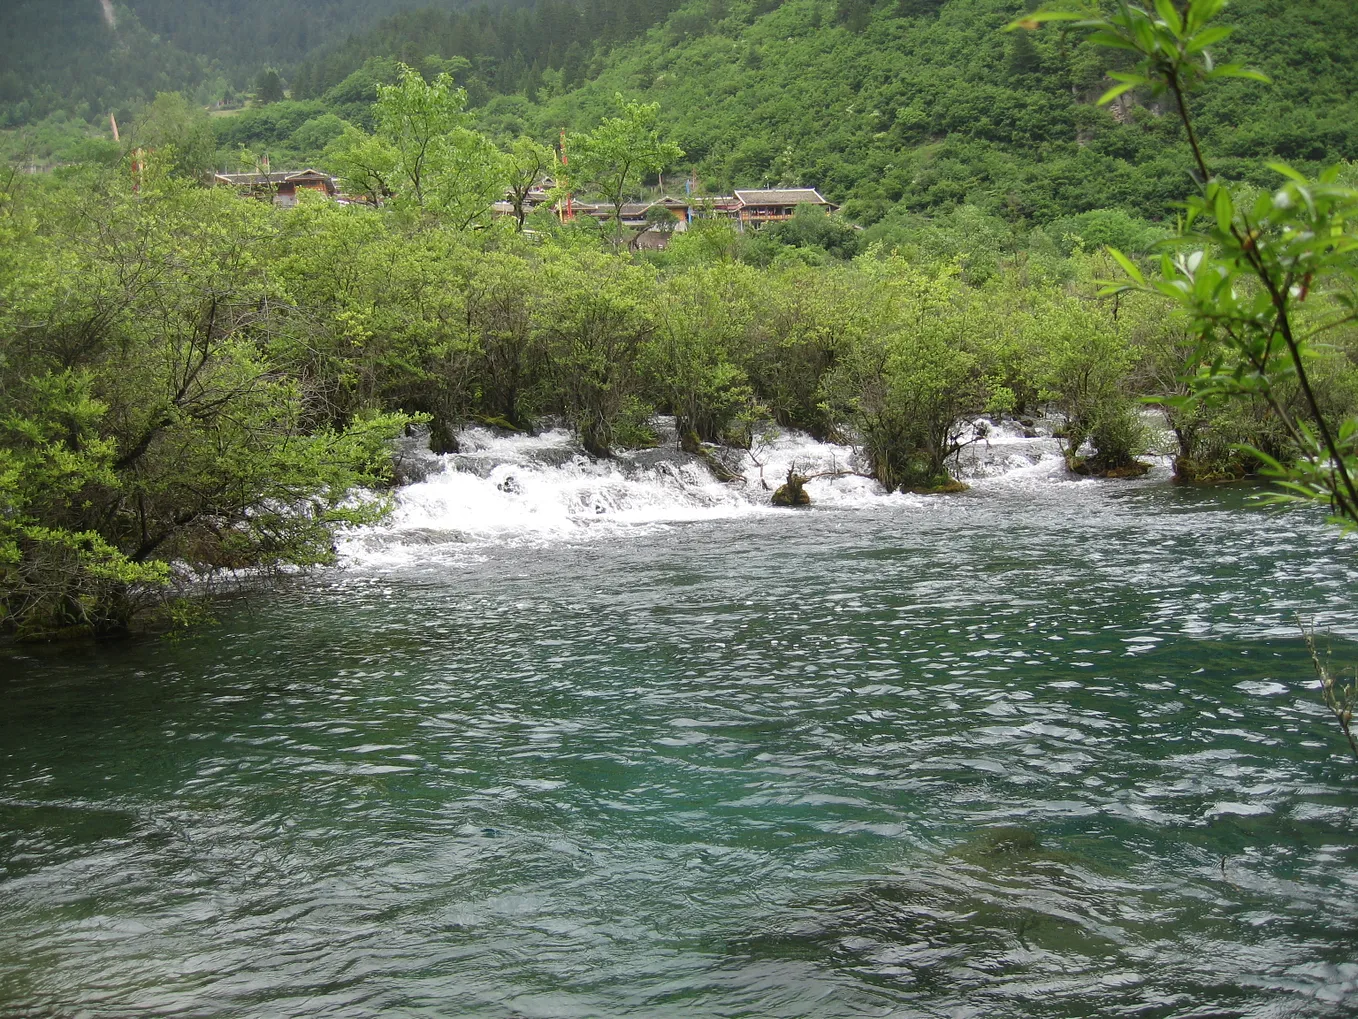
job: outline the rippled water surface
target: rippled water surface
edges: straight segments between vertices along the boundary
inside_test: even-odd
[[[1292,613],[1320,612],[1345,660],[1358,659],[1353,544],[1308,517],[1245,510],[1241,494],[1178,491],[1157,475],[1137,483],[1071,482],[1037,469],[992,478],[951,499],[880,498],[789,512],[520,534],[516,540],[378,541],[345,568],[221,607],[221,625],[180,638],[82,651],[11,653],[0,665],[0,1015],[369,1016],[989,1016],[1308,1017],[1358,1014],[1358,769],[1320,705]]]

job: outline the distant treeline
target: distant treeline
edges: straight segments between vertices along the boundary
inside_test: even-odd
[[[442,71],[450,58],[461,58],[466,65],[454,64],[462,83],[468,86],[474,106],[486,101],[492,93],[536,96],[546,83],[550,91],[562,92],[599,73],[605,54],[613,45],[636,37],[663,20],[680,5],[681,0],[542,0],[493,10],[485,5],[458,13],[429,9],[397,13],[371,31],[356,35],[301,62],[292,77],[292,92],[296,98],[316,98],[335,87],[372,57],[391,58],[419,67],[435,57]]]

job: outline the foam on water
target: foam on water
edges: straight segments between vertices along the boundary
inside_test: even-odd
[[[559,541],[679,522],[726,518],[760,511],[758,503],[747,498],[739,486],[721,484],[696,460],[626,457],[600,462],[583,454],[569,433],[559,429],[536,436],[503,436],[478,428],[464,431],[459,438],[461,452],[439,458],[425,479],[398,490],[392,515],[382,526],[360,530],[348,538],[342,550],[347,560],[362,562],[427,555],[433,547],[456,550],[504,541]]]
[[[817,510],[846,510],[923,505],[924,496],[889,494],[866,473],[866,462],[853,446],[819,441],[793,430],[776,430],[747,452],[727,451],[727,463],[744,477],[734,482],[719,482],[701,459],[674,447],[626,453],[605,462],[585,455],[570,432],[559,428],[536,435],[507,435],[476,426],[459,434],[459,452],[441,457],[425,456],[425,479],[397,490],[393,515],[380,526],[358,530],[344,540],[341,553],[351,564],[378,565],[442,556],[475,556],[488,545],[643,535],[671,525],[784,512],[771,506],[772,494],[792,470],[810,479],[806,487]],[[969,443],[958,461],[961,474],[975,485],[1072,483],[1049,429],[979,420],[967,424],[963,437]],[[673,426],[661,419],[661,433]]]

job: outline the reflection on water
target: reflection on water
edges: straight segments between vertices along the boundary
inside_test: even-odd
[[[660,513],[610,526],[540,529],[529,542],[490,533],[396,557],[370,542],[348,568],[226,606],[222,626],[172,642],[9,657],[0,693],[0,1015],[915,1016],[1349,1016],[1358,1008],[1355,767],[1316,699],[1292,614],[1319,611],[1342,652],[1358,658],[1352,546],[1308,517],[1244,511],[1239,494],[1178,491],[1159,477],[1122,486],[1067,482],[1035,458],[950,500],[833,498],[807,513],[735,512],[668,524]]]

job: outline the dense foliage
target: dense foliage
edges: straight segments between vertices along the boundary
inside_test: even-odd
[[[1105,57],[1077,34],[1002,35],[999,30],[1022,6],[1006,0],[951,0],[921,14],[912,4],[838,5],[818,0],[792,0],[763,15],[752,5],[686,7],[642,41],[614,52],[600,75],[585,87],[536,105],[505,100],[490,103],[486,116],[547,127],[595,119],[615,91],[660,101],[672,136],[684,148],[701,182],[712,189],[780,183],[817,185],[864,223],[891,212],[943,209],[966,200],[1006,219],[1044,223],[1093,209],[1120,208],[1155,220],[1165,217],[1192,181],[1180,125],[1161,102],[1132,92],[1106,110],[1093,105],[1105,86]],[[1266,185],[1260,158],[1273,155],[1304,163],[1358,158],[1358,68],[1348,55],[1358,51],[1358,8],[1342,0],[1298,4],[1271,0],[1239,0],[1231,10],[1242,31],[1221,46],[1220,59],[1237,59],[1278,72],[1270,90],[1228,85],[1203,98],[1198,113],[1200,132],[1221,158],[1222,172]]]
[[[290,342],[303,325],[264,255],[282,226],[264,207],[166,178],[150,167],[134,194],[125,175],[93,171],[23,185],[0,197],[0,566],[0,623],[23,634],[45,635],[70,629],[102,635],[123,631],[171,579],[170,562],[195,572],[232,568],[272,569],[329,562],[334,525],[371,518],[371,508],[349,504],[351,489],[380,482],[389,460],[386,444],[405,419],[375,414],[335,418],[290,365]]]
[[[1200,406],[1206,401],[1262,401],[1287,439],[1285,452],[1254,449],[1285,493],[1278,498],[1322,502],[1347,527],[1358,527],[1358,409],[1350,401],[1338,407],[1317,384],[1320,374],[1312,356],[1331,331],[1352,325],[1356,318],[1358,189],[1345,185],[1340,168],[1325,169],[1313,180],[1286,163],[1270,163],[1267,169],[1279,179],[1276,192],[1253,195],[1231,185],[1209,159],[1198,117],[1190,113],[1190,100],[1211,84],[1241,79],[1269,84],[1268,76],[1247,65],[1214,60],[1209,48],[1230,38],[1234,28],[1214,23],[1226,0],[1191,0],[1181,8],[1165,0],[1150,8],[1121,4],[1108,19],[1060,9],[1030,14],[1020,25],[1035,28],[1045,22],[1073,23],[1095,42],[1132,56],[1131,64],[1109,75],[1116,83],[1099,100],[1103,105],[1137,89],[1173,104],[1194,162],[1200,189],[1185,202],[1176,246],[1186,251],[1177,259],[1162,257],[1159,279],[1151,281],[1123,254],[1113,249],[1130,282],[1111,293],[1142,292],[1168,296],[1197,337],[1200,363],[1185,395],[1171,402],[1180,409]],[[1202,348],[1219,344],[1220,354],[1210,358]],[[1318,322],[1312,310],[1319,304],[1323,317]]]
[[[1111,478],[1137,474],[1152,441],[1144,401],[1159,405],[1180,480],[1227,480],[1269,470],[1303,495],[1328,497],[1346,517],[1358,411],[1358,332],[1353,311],[1355,193],[1337,168],[1313,182],[1290,166],[1269,192],[1212,173],[1203,152],[1230,140],[1210,114],[1173,121],[1151,111],[1166,93],[1240,71],[1194,60],[1176,86],[1153,59],[1115,71],[1143,112],[1108,130],[1158,137],[1156,159],[1191,161],[1204,185],[1177,240],[1187,252],[1155,262],[1144,255],[1167,234],[1121,208],[1075,210],[1055,203],[1038,226],[984,192],[922,216],[909,198],[867,231],[809,206],[787,221],[744,232],[720,217],[694,220],[662,252],[634,252],[617,213],[659,171],[687,158],[665,128],[666,108],[614,94],[604,106],[596,82],[544,109],[599,113],[575,136],[572,185],[613,207],[611,222],[526,211],[522,196],[563,170],[533,138],[497,139],[476,129],[457,71],[364,63],[351,123],[319,101],[274,102],[229,119],[241,158],[252,160],[250,126],[303,136],[367,203],[344,206],[310,194],[291,210],[200,185],[226,137],[202,109],[178,93],[159,94],[131,128],[132,153],[98,151],[82,166],[0,180],[0,628],[27,636],[121,632],[187,578],[227,571],[268,571],[329,562],[337,528],[379,514],[381,502],[355,494],[391,481],[391,440],[404,427],[426,422],[434,451],[455,451],[459,426],[477,420],[514,430],[562,421],[594,456],[654,442],[654,415],[673,414],[684,447],[729,478],[714,446],[756,447],[768,421],[858,445],[864,466],[887,490],[949,491],[965,444],[985,440],[977,418],[1055,419],[1072,470]],[[752,32],[782,25],[787,40],[856,40],[892,20],[944,27],[955,10],[999,11],[989,0],[838,9],[839,25],[797,35],[783,19],[815,18],[815,0],[794,0],[753,20]],[[1011,70],[1083,44],[1046,38],[1009,46]],[[1166,53],[1182,53],[1164,0],[1159,19],[1140,13]],[[505,103],[491,102],[480,126],[506,128]],[[491,203],[510,193],[516,215],[493,217]],[[1178,151],[1165,144],[1196,122],[1204,125]],[[853,118],[822,109],[829,135]],[[1100,289],[1120,268],[1136,286]]]
[[[61,110],[76,122],[131,109],[170,87],[191,90],[195,102],[255,100],[240,113],[214,117],[217,168],[237,169],[239,147],[270,154],[274,166],[315,164],[346,123],[371,132],[377,85],[396,83],[402,61],[431,81],[444,72],[464,91],[482,129],[503,146],[524,135],[550,143],[562,127],[583,132],[617,111],[616,100],[660,104],[662,131],[686,154],[665,168],[672,180],[691,177],[703,192],[776,183],[816,186],[891,244],[916,214],[937,215],[967,204],[1024,231],[1039,224],[1055,242],[1072,233],[1091,245],[1126,239],[1069,227],[1072,217],[1114,213],[1133,217],[1132,234],[1168,216],[1191,182],[1192,167],[1178,120],[1160,99],[1133,90],[1105,109],[1093,102],[1106,86],[1104,57],[1077,32],[1005,35],[998,30],[1026,6],[1019,0],[694,0],[614,0],[586,5],[562,0],[452,11],[435,4],[397,12],[368,30],[341,36],[391,8],[338,1],[282,5],[133,2],[111,32],[93,0],[62,22],[42,18],[43,5],[22,2],[8,13],[12,53],[0,92],[0,120],[33,124]],[[1267,90],[1231,83],[1195,99],[1196,122],[1222,176],[1269,187],[1266,157],[1284,158],[1304,169],[1357,157],[1358,8],[1344,0],[1236,0],[1230,12],[1243,31],[1219,44],[1218,57],[1257,65],[1275,79]],[[69,129],[46,123],[45,136],[7,144],[52,158],[89,158]],[[275,103],[270,67],[278,67],[291,98]]]
[[[1097,209],[1120,209],[1151,220],[1165,218],[1192,178],[1180,125],[1163,104],[1133,92],[1107,110],[1093,103],[1106,86],[1104,57],[1078,35],[1005,36],[998,31],[1022,6],[1009,0],[855,3],[795,0],[779,5],[701,0],[664,16],[639,40],[607,50],[616,37],[565,6],[544,5],[500,16],[519,19],[514,32],[477,28],[471,16],[405,15],[307,65],[308,94],[320,96],[364,63],[395,55],[429,71],[452,70],[495,136],[528,133],[547,141],[560,126],[587,128],[611,110],[615,93],[661,103],[665,127],[687,155],[670,169],[693,173],[704,190],[782,183],[818,186],[861,222],[971,203],[1010,222],[1047,223]],[[1260,157],[1273,155],[1307,164],[1358,158],[1354,95],[1358,72],[1347,55],[1358,48],[1358,11],[1341,0],[1300,5],[1272,0],[1237,0],[1232,14],[1245,30],[1223,45],[1222,56],[1286,72],[1268,92],[1232,85],[1202,99],[1199,130],[1219,154],[1223,172],[1265,185]]]
[[[509,217],[482,231],[466,230],[430,209],[342,207],[318,198],[289,210],[177,181],[152,165],[131,184],[125,169],[68,171],[46,179],[15,178],[0,215],[0,386],[6,411],[0,426],[0,577],[5,628],[37,636],[73,628],[116,633],[159,597],[172,577],[327,562],[334,528],[376,511],[347,497],[354,487],[379,485],[389,468],[389,439],[403,422],[422,415],[438,448],[455,449],[457,426],[476,419],[518,429],[556,418],[570,425],[594,454],[653,441],[649,423],[655,412],[673,413],[690,449],[705,443],[757,444],[764,419],[861,444],[868,469],[888,488],[944,489],[976,415],[1056,413],[1068,438],[1072,466],[1115,474],[1147,447],[1136,397],[1175,394],[1195,360],[1163,300],[1150,295],[1098,297],[1094,278],[1113,269],[1099,254],[1003,259],[985,279],[969,281],[955,260],[913,260],[875,248],[850,261],[818,267],[792,256],[761,268],[738,259],[751,238],[718,221],[698,225],[657,256],[615,255],[597,229],[559,224],[546,234],[520,235]],[[1270,419],[1232,404],[1176,419],[1184,474],[1234,476],[1251,468],[1231,442],[1281,449]],[[1358,406],[1358,344],[1342,329],[1308,355],[1315,383],[1337,415]]]

